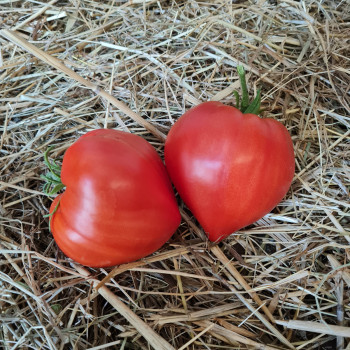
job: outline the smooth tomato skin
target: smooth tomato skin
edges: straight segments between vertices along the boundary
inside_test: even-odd
[[[295,169],[294,152],[291,138],[286,128],[280,123],[272,119],[262,119],[253,114],[243,114],[236,108],[217,102],[204,102],[188,111],[176,121],[170,130],[165,145],[165,163],[172,182],[185,203],[202,226],[211,241],[217,242],[238,230],[253,223],[268,213],[280,202],[287,192],[291,184]]]
[[[57,209],[51,217],[51,229],[55,240],[60,248],[67,256],[84,265],[94,267],[106,267],[134,261],[152,253],[161,247],[172,235],[180,224],[181,218],[172,187],[163,163],[154,148],[139,136],[116,130],[99,129],[89,132],[78,139],[65,153],[62,164],[61,179],[66,187],[65,191],[53,201],[49,212],[53,212],[59,201]]]

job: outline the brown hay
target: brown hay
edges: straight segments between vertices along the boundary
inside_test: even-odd
[[[266,1],[127,1],[52,0],[48,3],[0,0],[0,21],[2,29],[0,37],[0,191],[0,344],[5,349],[150,349],[349,349],[350,224],[349,203],[350,167],[350,78],[350,4],[345,1]],[[59,251],[48,229],[47,211],[51,201],[42,193],[43,153],[49,145],[55,145],[58,159],[81,134],[96,128],[115,128],[140,135],[149,141],[162,156],[164,138],[174,121],[192,106],[206,100],[216,100],[230,104],[234,103],[233,92],[239,86],[235,67],[239,62],[247,69],[251,90],[263,87],[263,115],[277,119],[287,126],[294,141],[296,160],[296,174],[289,193],[273,212],[216,246],[209,244],[190,212],[182,206],[183,221],[176,234],[160,251],[145,259],[111,269],[86,269],[72,262]]]

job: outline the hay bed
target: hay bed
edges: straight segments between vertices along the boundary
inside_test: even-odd
[[[348,1],[290,1],[133,1],[53,0],[49,2],[0,0],[0,7],[0,85],[0,186],[1,190],[0,213],[0,345],[5,349],[247,349],[350,349],[349,307],[350,261],[349,213],[350,65],[350,11]],[[276,118],[286,125],[293,137],[296,160],[296,174],[290,191],[274,211],[253,225],[233,235],[217,246],[209,244],[189,211],[182,206],[183,223],[170,241],[158,252],[143,261],[111,269],[88,269],[74,264],[59,251],[48,229],[47,213],[51,200],[42,194],[43,153],[49,145],[55,145],[58,159],[70,144],[87,131],[102,127],[126,130],[145,137],[162,156],[164,138],[173,122],[186,110],[202,101],[211,100],[233,103],[233,92],[238,86],[235,66],[242,62],[247,70],[251,89],[262,87],[264,116]]]

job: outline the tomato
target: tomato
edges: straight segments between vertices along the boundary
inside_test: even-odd
[[[171,179],[183,200],[202,226],[211,241],[217,242],[238,230],[253,223],[268,213],[278,204],[288,191],[294,174],[295,166],[292,140],[286,128],[276,120],[266,118],[262,119],[255,114],[250,113],[244,114],[237,108],[225,105],[219,102],[205,102],[191,109],[178,119],[172,127],[167,137],[165,145],[165,163]]]
[[[92,131],[79,138],[65,153],[62,164],[61,179],[66,188],[53,202],[50,209],[51,215],[50,226],[55,240],[60,248],[67,256],[84,265],[95,267],[111,266],[137,260],[152,253],[161,247],[172,235],[180,223],[181,218],[172,187],[163,163],[155,150],[147,141],[136,135],[119,131],[102,129]]]

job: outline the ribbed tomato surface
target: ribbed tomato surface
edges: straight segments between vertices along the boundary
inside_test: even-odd
[[[61,179],[66,188],[64,193],[57,197],[51,206],[50,213],[59,204],[51,219],[51,230],[58,245],[67,256],[84,265],[98,267],[115,265],[136,260],[152,253],[162,246],[171,236],[177,228],[181,219],[170,181],[162,161],[153,147],[139,136],[119,131],[102,129],[89,132],[77,140],[65,153],[62,166]]]

